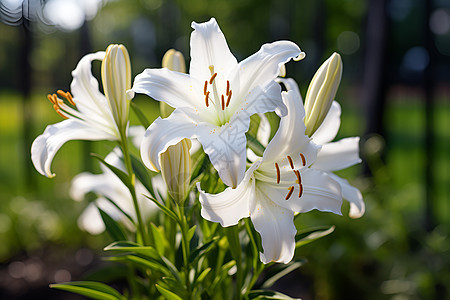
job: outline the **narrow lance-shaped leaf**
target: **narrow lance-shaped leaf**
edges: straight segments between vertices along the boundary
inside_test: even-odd
[[[85,296],[89,297],[93,299],[110,300],[125,300],[127,299],[114,289],[105,284],[99,282],[87,281],[77,281],[61,284],[53,284],[49,287],[54,288],[79,294]]]
[[[97,207],[100,213],[102,219],[105,225],[106,230],[113,240],[118,241],[122,241],[127,240],[127,238],[124,231],[121,227],[119,223],[117,222],[101,209]]]

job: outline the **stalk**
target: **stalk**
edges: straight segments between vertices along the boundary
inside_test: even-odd
[[[135,188],[135,175],[132,168],[132,165],[125,132],[121,132],[121,140],[120,142],[124,157],[124,161],[128,175],[131,177],[131,183],[133,188],[130,191],[132,197],[136,215],[138,223],[138,230],[142,238],[144,246],[148,244],[148,238],[146,232],[139,205],[136,195]]]

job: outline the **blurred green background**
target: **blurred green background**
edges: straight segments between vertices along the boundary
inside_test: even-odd
[[[59,89],[70,90],[71,72],[84,54],[105,49],[111,43],[123,43],[130,52],[134,77],[148,67],[159,67],[162,56],[170,47],[182,51],[189,62],[189,39],[192,21],[203,22],[215,17],[226,37],[230,48],[239,61],[256,52],[263,43],[286,38],[295,42],[308,54],[304,61],[287,64],[287,77],[292,77],[299,83],[303,97],[314,72],[334,50],[342,55],[344,70],[341,86],[336,97],[343,107],[342,123],[338,138],[361,135],[361,153],[364,163],[338,173],[362,190],[366,204],[366,213],[361,219],[353,220],[347,216],[348,205],[344,204],[342,216],[313,212],[298,217],[297,228],[335,224],[337,228],[332,235],[302,248],[295,256],[307,258],[306,265],[275,286],[288,294],[305,299],[444,299],[450,297],[450,202],[450,67],[450,2],[442,0],[343,0],[339,1],[253,0],[133,0],[99,1],[52,0],[46,1],[0,0],[0,189],[0,299],[60,299],[64,293],[51,291],[47,286],[49,282],[79,279],[101,264],[101,249],[109,242],[106,235],[92,236],[77,229],[77,218],[87,205],[69,199],[68,192],[71,178],[83,170],[98,171],[98,165],[89,157],[88,152],[108,153],[113,145],[73,141],[63,146],[55,158],[52,169],[58,176],[49,180],[35,171],[30,160],[30,143],[47,125],[60,121],[45,96]],[[152,119],[158,114],[158,105],[144,96],[138,96],[134,99]],[[93,73],[98,76],[100,64],[93,64]],[[81,299],[65,293],[65,299]]]

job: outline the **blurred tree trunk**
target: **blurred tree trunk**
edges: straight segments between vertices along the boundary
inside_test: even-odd
[[[387,90],[388,86],[387,77],[387,47],[388,25],[386,10],[386,6],[387,0],[368,0],[366,37],[365,46],[363,85],[363,93],[362,97],[366,116],[366,135],[375,134],[384,135],[384,130],[383,121]]]
[[[433,210],[434,186],[434,178],[433,173],[434,167],[434,158],[433,160],[435,146],[434,129],[433,131],[434,126],[433,122],[434,118],[434,94],[435,86],[434,65],[435,59],[438,54],[434,44],[433,37],[429,24],[430,24],[430,16],[432,12],[432,0],[427,0],[425,5],[424,14],[424,22],[423,26],[424,30],[424,43],[430,58],[428,65],[424,71],[423,82],[423,87],[425,95],[425,160],[425,188],[426,192],[425,205],[425,229],[429,232],[433,230],[436,224],[435,222]]]
[[[384,136],[385,130],[383,122],[386,103],[386,98],[388,86],[388,63],[387,58],[388,22],[386,10],[387,0],[368,0],[367,5],[367,18],[365,40],[365,49],[363,65],[363,75],[362,100],[366,123],[365,133],[363,138],[367,139],[372,135],[377,135]],[[372,173],[366,161],[363,159],[363,173],[367,175]]]
[[[22,108],[23,130],[22,128],[23,145],[24,179],[25,186],[28,190],[32,190],[35,185],[33,174],[34,166],[33,168],[30,155],[30,151],[33,138],[32,134],[33,118],[31,103],[31,74],[32,72],[30,62],[30,55],[32,47],[32,34],[30,29],[31,23],[30,21],[24,18],[22,25],[22,43],[19,66],[20,66],[19,73],[20,78],[19,82],[22,95]]]

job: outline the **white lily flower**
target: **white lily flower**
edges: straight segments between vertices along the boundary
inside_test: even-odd
[[[317,159],[310,167],[324,171],[341,185],[342,197],[350,203],[350,209],[349,216],[352,218],[359,218],[365,213],[365,206],[361,192],[356,188],[350,185],[348,181],[332,173],[332,171],[341,170],[361,162],[359,155],[359,137],[344,138],[336,142],[332,142],[337,135],[340,125],[341,108],[338,102],[333,101],[329,110],[321,124],[311,137],[313,142],[318,145],[323,145],[318,154]],[[301,96],[296,82],[292,79],[280,79],[287,89],[293,91],[297,102],[302,102]]]
[[[62,145],[71,140],[120,140],[120,124],[116,122],[115,118],[122,123],[128,116],[128,110],[124,112],[120,99],[125,99],[123,95],[131,84],[131,75],[129,75],[129,63],[124,62],[125,58],[117,54],[119,58],[112,60],[110,56],[106,56],[106,52],[100,51],[83,57],[72,73],[73,79],[71,86],[72,95],[68,92],[58,91],[59,99],[56,94],[47,95],[57,113],[67,120],[47,126],[43,134],[39,135],[34,141],[31,148],[31,157],[34,165],[38,172],[48,177],[56,176],[51,171],[51,164],[54,157]],[[95,60],[109,60],[105,64],[111,68],[102,77],[104,82],[108,82],[104,87],[106,94],[106,98],[99,90],[98,82],[91,72],[91,62]],[[127,77],[129,84],[125,83]],[[124,72],[123,77],[119,74]],[[66,102],[60,98],[65,98]],[[125,102],[125,106],[130,104]]]
[[[122,221],[126,224],[127,220],[121,212],[109,201],[106,198],[110,199],[126,213],[136,220],[136,216],[134,207],[132,197],[128,189],[124,184],[112,171],[101,163],[102,174],[94,174],[87,172],[81,173],[74,177],[69,191],[71,198],[77,201],[82,201],[89,192],[95,193],[98,197],[95,202],[89,204],[80,216],[78,220],[78,224],[81,229],[95,235],[101,233],[105,230],[105,226],[97,208],[98,207],[104,211],[114,219],[118,221]],[[136,180],[135,184],[136,194],[138,201],[144,217],[149,217],[152,213],[156,211],[156,205],[144,196],[150,194],[140,181]],[[125,172],[125,167],[121,158],[122,154],[119,148],[115,148],[111,153],[106,156],[105,161]],[[166,193],[164,183],[159,175],[159,180],[152,178],[152,183],[156,190]]]
[[[303,58],[303,54],[297,45],[288,41],[280,41],[263,45],[258,52],[239,63],[230,51],[223,34],[213,17],[210,21],[200,24],[193,22],[192,26],[194,30],[191,36],[191,61],[189,74],[172,71],[166,68],[160,69],[147,69],[136,78],[132,89],[136,92],[146,94],[157,100],[165,102],[176,109],[166,120],[159,118],[148,128],[141,147],[141,156],[147,167],[155,171],[160,170],[159,154],[185,138],[197,138],[225,184],[235,188],[244,176],[246,156],[246,139],[245,134],[249,127],[251,114],[277,111],[281,116],[287,112],[281,98],[280,87],[273,80],[278,76],[281,66],[292,58]]]
[[[224,192],[214,195],[201,191],[198,183],[197,187],[200,191],[200,201],[202,205],[201,215],[206,219],[215,222],[220,222],[222,226],[229,226],[236,225],[241,218],[250,217],[255,228],[261,236],[264,253],[259,256],[264,264],[272,261],[286,263],[292,260],[294,254],[296,229],[294,223],[294,213],[298,212],[303,213],[314,209],[340,214],[340,209],[342,202],[340,185],[324,172],[309,167],[314,163],[320,147],[310,142],[310,138],[305,135],[304,114],[303,104],[298,101],[293,91],[281,93],[288,112],[286,116],[281,118],[279,129],[264,151],[262,158],[253,163],[236,189],[227,188]]]

